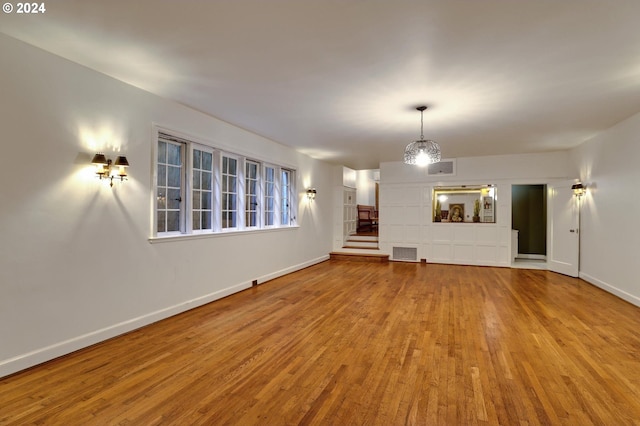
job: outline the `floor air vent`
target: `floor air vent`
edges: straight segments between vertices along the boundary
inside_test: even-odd
[[[393,260],[398,260],[417,261],[417,248],[405,247],[393,247]]]

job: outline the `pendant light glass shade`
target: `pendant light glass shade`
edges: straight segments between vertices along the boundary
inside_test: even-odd
[[[420,140],[415,141],[407,145],[404,152],[404,164],[423,166],[434,163],[440,162],[441,158],[441,150],[439,144],[432,140],[425,140],[423,133],[423,112],[428,108],[425,106],[415,108],[421,112],[421,133]]]
[[[440,147],[434,140],[418,140],[420,141],[415,141],[407,145],[404,154],[404,163],[406,164],[422,166],[439,162],[441,159],[441,152]]]

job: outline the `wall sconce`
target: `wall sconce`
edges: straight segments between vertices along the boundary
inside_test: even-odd
[[[315,188],[309,188],[306,193],[309,200],[311,200],[315,199],[317,192]]]
[[[107,159],[104,154],[98,153],[94,155],[91,163],[97,167],[96,173],[100,179],[110,179],[110,185],[112,188],[114,178],[120,178],[121,181],[127,180],[127,174],[126,169],[129,165],[127,158],[124,156],[118,156],[113,164],[111,159]],[[112,173],[112,164],[119,167],[117,173]]]
[[[571,188],[575,196],[579,198],[584,195],[586,187],[580,182],[576,182],[578,183],[573,184]]]

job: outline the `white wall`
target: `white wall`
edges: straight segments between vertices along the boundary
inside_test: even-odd
[[[346,167],[342,167],[342,182],[341,186],[353,188],[356,188],[357,184],[357,171]]]
[[[636,269],[640,254],[640,198],[638,191],[640,180],[640,114],[637,114],[593,138],[572,151],[572,158],[583,182],[587,187],[587,194],[581,199],[580,268],[580,277],[640,307],[640,280]]]
[[[357,204],[375,206],[375,189],[377,170],[357,170],[357,181],[356,185],[357,191],[356,196],[357,200]]]
[[[400,162],[382,163],[381,168],[380,195],[380,249],[392,255],[393,247],[417,248],[418,260],[426,258],[428,262],[494,266],[511,266],[511,184],[544,184],[559,179],[566,179],[574,172],[570,165],[568,151],[552,152],[553,153],[457,158],[456,176],[428,176],[426,168],[406,165]],[[497,184],[496,224],[480,223],[432,223],[432,191],[434,186]]]
[[[253,279],[264,280],[325,259],[332,246],[332,167],[247,131],[143,91],[0,34],[2,61],[0,108],[2,151],[0,160],[0,377],[250,286]],[[152,193],[152,123],[190,134],[237,153],[251,152],[257,158],[298,168],[299,228],[214,236],[208,238],[150,244]],[[97,180],[89,162],[95,151],[104,151],[112,157],[117,149],[130,160],[130,180],[112,188]],[[316,187],[319,195],[311,204],[304,196],[306,187]]]

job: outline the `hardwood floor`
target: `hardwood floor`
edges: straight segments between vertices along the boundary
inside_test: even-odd
[[[290,424],[359,425],[437,424],[444,425],[547,425],[640,425],[640,309],[577,279],[537,270],[402,263],[380,264],[328,261],[15,375],[0,380],[0,424],[93,425]]]

